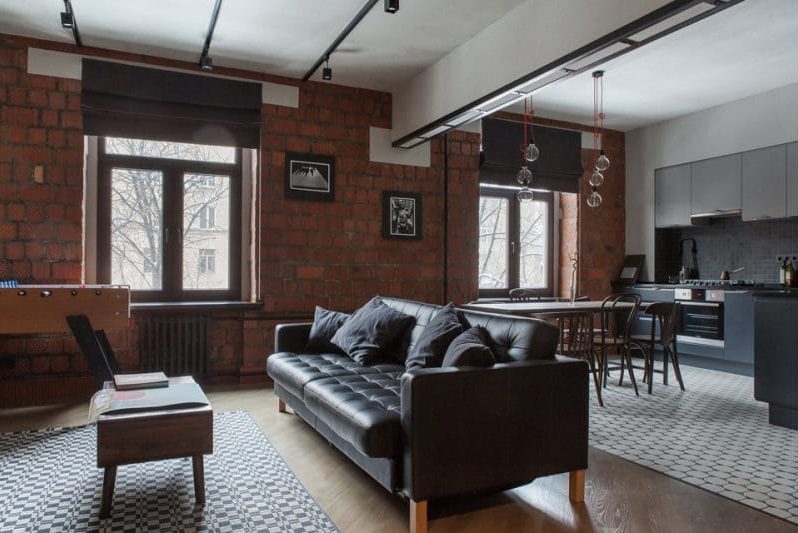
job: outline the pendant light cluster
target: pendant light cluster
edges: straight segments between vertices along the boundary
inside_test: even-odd
[[[591,187],[591,192],[588,196],[587,201],[587,205],[592,208],[596,208],[600,206],[603,199],[598,189],[604,182],[605,177],[603,173],[610,167],[610,160],[606,155],[603,147],[604,129],[604,121],[605,115],[603,109],[603,79],[604,71],[599,70],[592,73],[594,83],[593,102],[593,135],[594,153],[596,157],[593,171],[588,182]]]
[[[540,153],[539,149],[535,143],[534,134],[534,110],[531,104],[531,96],[524,100],[524,143],[521,147],[522,159],[522,165],[517,175],[517,180],[522,187],[517,193],[517,197],[519,201],[531,201],[533,198],[533,192],[530,186],[532,181],[533,176],[528,167],[528,163],[536,161],[539,157]],[[530,143],[529,134],[530,130],[532,134]]]

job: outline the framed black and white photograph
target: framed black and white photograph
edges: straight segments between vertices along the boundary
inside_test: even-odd
[[[422,223],[421,216],[422,210],[420,194],[391,191],[384,191],[383,196],[383,237],[394,239],[421,239]]]
[[[334,157],[306,153],[286,152],[285,169],[285,182],[286,198],[315,201],[334,201],[334,187],[335,161]]]

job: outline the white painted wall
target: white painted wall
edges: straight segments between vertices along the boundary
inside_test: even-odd
[[[631,254],[643,254],[647,256],[645,279],[652,280],[654,267],[654,169],[798,140],[798,83],[632,131],[626,133],[626,253]]]
[[[407,82],[393,92],[393,138],[397,139],[507,84],[512,82],[577,49],[667,4],[668,0],[534,0],[527,0]]]

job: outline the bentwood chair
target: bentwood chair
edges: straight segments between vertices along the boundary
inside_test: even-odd
[[[623,373],[625,368],[627,369],[635,394],[639,396],[631,355],[633,349],[639,350],[642,354],[646,353],[644,348],[637,342],[631,339],[631,328],[636,318],[641,302],[640,296],[632,293],[622,293],[609,296],[602,301],[600,316],[601,329],[595,333],[593,341],[601,366],[602,383],[605,388],[610,370],[620,369],[619,385],[623,384]],[[621,365],[610,368],[609,363],[610,351],[617,351]]]
[[[677,380],[682,391],[685,389],[678,361],[678,353],[676,341],[676,336],[681,314],[681,303],[658,302],[649,305],[644,312],[652,316],[652,323],[650,335],[632,335],[632,339],[641,343],[648,342],[646,353],[644,372],[644,381],[648,380],[648,393],[652,394],[653,384],[653,373],[663,373],[663,384],[668,385],[668,364],[670,359]],[[662,370],[655,369],[655,350],[658,344],[663,350]]]
[[[560,335],[558,349],[558,354],[570,357],[582,359],[588,363],[594,382],[598,402],[600,406],[604,407],[601,391],[601,381],[600,374],[595,356],[593,344],[593,316],[592,312],[575,311],[567,313],[558,313],[549,317],[544,315],[543,317],[556,321],[560,329]]]

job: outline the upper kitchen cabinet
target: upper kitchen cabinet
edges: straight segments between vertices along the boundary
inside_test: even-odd
[[[741,209],[741,153],[703,160],[692,163],[691,168],[691,214],[705,216],[718,215]]]
[[[691,225],[691,176],[690,163],[676,166],[663,168],[655,170],[655,224],[656,228],[687,226]]]
[[[787,144],[787,216],[798,216],[798,142]]]
[[[752,220],[783,217],[787,216],[786,185],[786,145],[779,145],[746,152],[742,153],[742,220]]]

